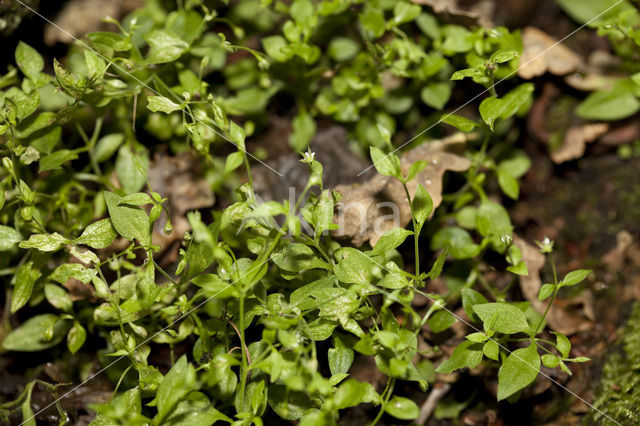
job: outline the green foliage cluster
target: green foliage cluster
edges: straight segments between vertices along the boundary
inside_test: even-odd
[[[53,62],[54,75],[45,72],[45,60],[35,49],[21,42],[15,51],[16,66],[0,78],[0,123],[2,166],[0,173],[0,274],[6,277],[11,313],[26,319],[14,330],[3,324],[2,348],[6,351],[45,351],[67,360],[94,351],[116,391],[110,403],[92,406],[98,414],[93,424],[260,424],[268,414],[306,424],[335,424],[342,410],[368,402],[378,409],[374,424],[385,414],[409,421],[420,415],[416,401],[393,392],[399,382],[411,382],[426,392],[437,370],[428,359],[419,359],[418,336],[424,325],[439,334],[458,321],[448,308],[460,302],[477,331],[469,334],[437,371],[447,373],[485,363],[498,369],[498,399],[514,400],[537,378],[541,365],[570,372],[567,363],[587,360],[571,357],[568,337],[556,332],[554,342],[543,338],[544,318],[524,302],[507,301],[508,292],[482,280],[482,271],[492,266],[489,252],[503,259],[512,282],[528,272],[520,251],[513,243],[513,227],[507,211],[496,199],[519,197],[519,181],[532,163],[515,145],[518,130],[512,123],[528,111],[533,99],[533,83],[518,84],[513,77],[522,47],[518,31],[445,25],[418,5],[405,0],[353,1],[347,0],[241,1],[213,8],[207,2],[185,1],[175,10],[153,0],[118,23],[119,32],[94,32],[72,47],[66,59]],[[334,211],[341,194],[323,187],[322,166],[309,151],[302,156],[310,172],[304,191],[295,201],[257,203],[250,170],[257,158],[245,148],[245,140],[268,124],[270,103],[275,96],[292,99],[295,109],[290,145],[304,152],[316,131],[316,119],[327,118],[348,127],[356,149],[368,150],[378,172],[402,182],[412,214],[412,229],[390,229],[374,247],[354,248],[332,238]],[[176,269],[164,270],[156,262],[152,230],[166,210],[166,195],[156,192],[147,178],[151,155],[160,143],[175,152],[196,151],[206,168],[205,179],[217,193],[234,201],[205,220],[199,211],[187,214],[192,231],[185,235]],[[473,163],[456,192],[444,194],[444,203],[435,213],[430,195],[420,184],[412,197],[406,185],[430,164],[419,161],[403,174],[392,136],[403,130],[426,128],[442,118],[444,122],[415,141],[438,135],[448,125],[472,135],[465,154]],[[449,104],[454,85],[467,78],[490,92],[479,104],[477,118],[440,112]],[[561,288],[579,284],[590,271],[572,271],[561,280],[556,277],[551,241],[539,245],[551,260],[554,281],[541,287],[539,298],[552,304]],[[358,355],[372,356],[388,383],[382,392],[348,374]],[[30,404],[34,380],[16,400],[1,407],[2,416],[19,407],[27,424],[35,424]],[[74,300],[63,285],[73,278],[92,290],[93,298]],[[162,372],[148,357],[161,346],[171,354],[171,368]],[[429,294],[429,282],[444,273],[449,290],[447,294]],[[405,268],[401,245],[413,242],[415,266]],[[596,92],[580,106],[583,116],[593,117],[591,97],[608,96]],[[423,310],[411,307],[417,293],[434,302]],[[436,258],[425,271],[426,253],[419,241],[427,241]],[[103,342],[98,348],[88,345],[88,334]],[[497,93],[494,82],[506,78],[506,88]],[[310,225],[312,232],[303,232],[302,220]],[[76,379],[90,378],[85,369]]]

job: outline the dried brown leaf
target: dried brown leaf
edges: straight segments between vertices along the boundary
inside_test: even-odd
[[[558,149],[551,153],[552,160],[557,164],[579,158],[583,155],[587,144],[594,141],[609,129],[609,125],[605,123],[592,123],[588,124],[573,126],[566,131],[562,144]]]
[[[334,232],[335,236],[348,238],[353,245],[359,246],[369,241],[373,247],[382,235],[395,226],[406,226],[411,220],[411,211],[402,184],[395,178],[376,174],[367,181],[349,185],[339,185],[334,188],[344,196],[337,206],[334,222],[340,227]],[[427,162],[427,167],[408,183],[409,194],[413,198],[418,184],[422,185],[432,197],[434,208],[442,203],[442,177],[447,170],[456,171],[466,171],[472,163],[467,159],[445,150],[465,142],[469,136],[459,133],[445,139],[424,144],[401,155],[401,165],[405,174],[414,162],[421,160]]]
[[[163,229],[166,223],[164,213],[155,224],[153,238],[154,244],[160,244],[162,251],[175,241],[182,238],[183,234],[190,229],[185,213],[192,210],[210,207],[215,203],[215,197],[209,184],[201,175],[200,164],[198,159],[192,155],[183,153],[173,157],[161,154],[156,155],[150,165],[148,175],[151,189],[168,199],[166,206],[171,215],[173,230],[169,235],[164,234]]]
[[[523,51],[520,60],[520,67],[518,70],[518,74],[521,78],[530,79],[543,74],[547,71],[555,75],[565,75],[577,69],[581,63],[581,59],[576,53],[541,30],[534,27],[528,26],[522,32]]]

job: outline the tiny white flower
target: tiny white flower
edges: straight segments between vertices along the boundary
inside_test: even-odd
[[[550,253],[553,251],[554,241],[550,240],[548,237],[545,237],[542,242],[535,241],[538,246],[541,252],[542,253],[547,254],[545,253]]]
[[[304,157],[300,161],[307,164],[312,163],[315,159],[315,152],[313,152],[309,149],[308,151],[303,153],[302,156]]]
[[[507,234],[505,234],[501,236],[501,242],[506,245],[510,245],[512,242],[512,236]]]

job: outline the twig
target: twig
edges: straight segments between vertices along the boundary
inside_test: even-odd
[[[436,386],[433,388],[425,402],[422,405],[420,409],[420,414],[418,418],[416,423],[420,425],[424,425],[431,415],[440,399],[451,389],[451,385],[445,382],[444,384]]]

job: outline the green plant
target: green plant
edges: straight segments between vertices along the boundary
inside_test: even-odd
[[[494,287],[483,279],[489,252],[502,256],[510,282],[528,273],[506,208],[496,201],[501,196],[518,199],[520,179],[532,163],[516,145],[516,120],[527,112],[533,100],[534,84],[512,82],[522,47],[518,31],[444,25],[417,5],[406,1],[295,1],[291,3],[246,1],[229,6],[221,16],[204,2],[188,1],[176,10],[165,9],[163,2],[152,1],[117,24],[120,32],[89,33],[86,42],[74,45],[63,63],[53,60],[55,77],[44,72],[45,59],[25,42],[16,47],[16,68],[1,76],[2,191],[7,195],[0,200],[0,274],[13,277],[5,288],[11,311],[35,314],[9,333],[9,311],[4,318],[2,348],[8,351],[48,351],[65,341],[70,355],[83,352],[88,334],[100,338],[99,360],[115,389],[111,402],[92,406],[98,414],[95,424],[260,423],[269,413],[305,424],[334,424],[343,410],[368,402],[376,407],[373,425],[386,413],[404,421],[419,417],[416,401],[395,391],[399,382],[410,382],[424,392],[434,380],[434,366],[426,358],[415,362],[422,327],[441,333],[460,319],[450,311],[460,300],[474,330],[435,371],[448,373],[478,366],[486,357],[488,365],[498,368],[498,400],[513,400],[538,376],[541,365],[570,372],[566,363],[587,361],[584,357],[571,358],[569,338],[557,332],[553,343],[542,335],[548,309],[540,316],[525,302],[508,302],[508,289]],[[259,133],[269,120],[268,104],[276,94],[292,97],[295,106],[290,146],[302,153],[316,132],[316,117],[324,117],[347,126],[358,150],[368,149],[378,173],[400,180],[411,212],[411,229],[392,228],[372,247],[350,247],[333,237],[335,207],[342,195],[323,186],[322,167],[309,150],[301,156],[310,173],[305,188],[294,200],[259,202],[253,189],[252,163],[261,159],[247,150],[246,138]],[[197,152],[210,187],[231,202],[225,209],[187,214],[191,231],[184,236],[176,266],[159,266],[153,228],[172,231],[166,196],[149,181],[150,156],[161,142],[174,153]],[[429,127],[423,138],[450,132],[448,125],[470,135],[464,154],[472,162],[455,191],[443,194],[444,204],[435,211],[431,194],[415,178],[431,164],[417,160],[405,171],[396,152],[401,132]],[[478,106],[478,118],[442,112],[457,81],[469,78],[491,92]],[[554,281],[541,287],[539,298],[552,305],[560,289],[583,281],[590,271],[576,270],[558,280],[549,240],[539,247],[549,256]],[[355,356],[372,356],[387,381],[382,391],[349,375]],[[465,268],[463,283],[444,294],[432,294],[428,284],[449,268]],[[3,415],[20,404],[24,420],[34,424],[30,402],[33,380],[22,395],[1,407]],[[167,347],[171,367],[165,372],[149,359],[155,347]],[[90,290],[92,297],[74,300],[65,284],[74,279]],[[403,243],[411,236],[414,266],[405,268]],[[416,293],[434,302],[422,310],[411,306]],[[248,46],[245,40],[261,34],[264,53]],[[510,90],[493,85],[504,78]],[[350,30],[334,38],[337,26]],[[441,119],[448,126],[431,126]]]

